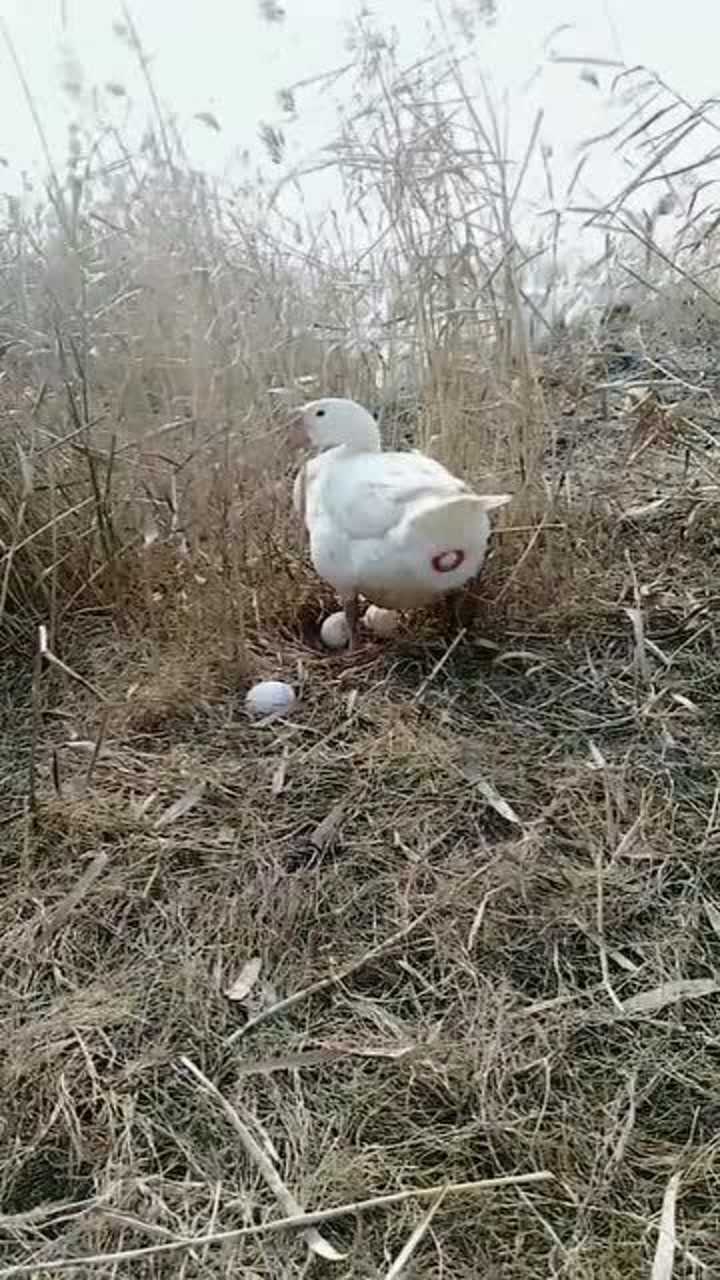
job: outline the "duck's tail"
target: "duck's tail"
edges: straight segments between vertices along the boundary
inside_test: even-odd
[[[466,494],[445,501],[429,503],[410,515],[406,524],[413,533],[421,535],[434,544],[462,549],[479,533],[488,534],[488,512],[507,504],[511,499],[511,495],[482,495]]]

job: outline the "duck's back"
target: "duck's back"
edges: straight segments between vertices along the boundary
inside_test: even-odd
[[[317,471],[317,501],[326,515],[349,537],[359,539],[385,537],[400,524],[415,504],[430,500],[443,502],[468,492],[467,486],[451,474],[438,462],[421,454],[397,452],[348,453],[343,456],[324,455],[318,462],[328,462]]]

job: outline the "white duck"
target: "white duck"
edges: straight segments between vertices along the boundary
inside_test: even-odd
[[[304,405],[294,420],[307,444],[324,452],[304,465],[295,481],[293,497],[296,512],[303,517],[309,534],[313,567],[338,593],[350,628],[351,646],[357,630],[359,594],[378,606],[400,610],[423,606],[459,588],[477,574],[484,560],[490,529],[488,512],[509,502],[510,495],[477,495],[438,462],[418,452],[382,452],[379,428],[370,413],[351,399],[325,398]]]

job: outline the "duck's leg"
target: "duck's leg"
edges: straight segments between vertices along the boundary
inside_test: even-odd
[[[444,598],[444,610],[445,622],[450,631],[455,631],[459,630],[462,622],[461,615],[462,595],[460,591],[454,591],[447,594]]]
[[[449,629],[456,631],[465,626],[471,626],[475,621],[478,614],[480,601],[478,590],[482,580],[482,567],[475,575],[465,583],[463,587],[452,591],[444,597],[444,620]]]
[[[343,598],[342,604],[349,630],[348,651],[352,651],[356,648],[358,635],[359,613],[359,606],[357,593]]]

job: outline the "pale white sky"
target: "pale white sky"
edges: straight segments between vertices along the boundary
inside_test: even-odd
[[[152,56],[152,70],[163,102],[176,113],[193,162],[217,174],[229,171],[246,147],[257,157],[259,120],[281,122],[276,91],[346,62],[348,25],[360,10],[359,0],[281,0],[288,16],[281,26],[262,21],[257,0],[134,0],[131,6],[145,46]],[[614,120],[606,99],[613,71],[598,69],[601,91],[580,80],[578,65],[547,66],[527,87],[548,46],[558,54],[620,59],[653,67],[694,100],[720,93],[720,4],[715,0],[683,0],[683,4],[661,4],[655,0],[498,0],[498,22],[494,30],[480,29],[475,68],[490,73],[497,90],[509,92],[518,151],[539,105],[545,110],[543,137],[553,145],[559,175],[571,173],[576,145],[586,136],[603,132]],[[111,27],[122,16],[118,0],[0,0],[0,11],[27,75],[54,152],[61,161],[66,151],[67,126],[77,108],[60,90],[63,46],[73,50],[84,70],[86,91],[111,80],[122,83],[132,97],[132,123],[139,127],[148,113],[146,98],[130,54]],[[17,190],[21,170],[43,171],[35,131],[7,50],[0,40],[0,154],[7,163],[0,170],[0,190]],[[453,0],[384,0],[372,8],[378,25],[397,27],[401,62],[420,56],[441,30],[438,12],[450,13]],[[339,89],[329,91],[308,90],[301,100],[301,123],[288,130],[290,159],[301,163],[334,133]],[[597,195],[610,195],[624,173],[609,146],[587,176]],[[192,118],[197,111],[213,111],[223,126],[219,135]],[[108,107],[120,122],[129,108],[120,100]],[[545,45],[548,35],[563,22],[573,25]],[[478,0],[454,0],[470,11]],[[321,184],[316,198],[326,198],[329,188]]]

